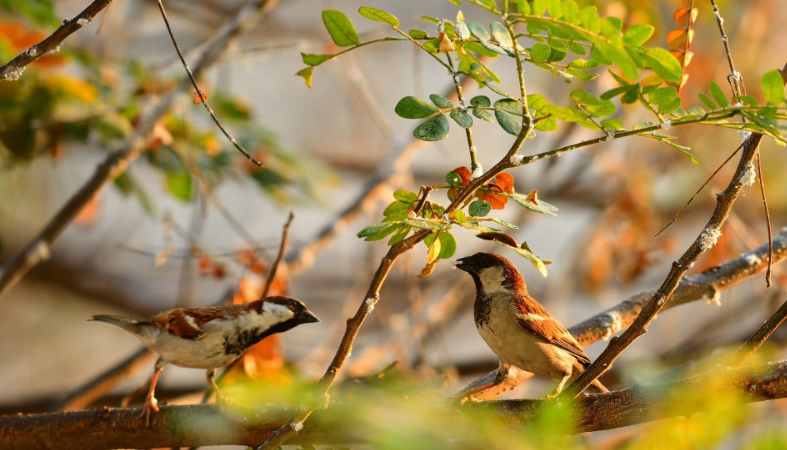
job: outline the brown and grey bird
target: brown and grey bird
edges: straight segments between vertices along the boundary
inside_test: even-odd
[[[223,398],[214,380],[216,368],[228,365],[238,358],[250,347],[270,335],[287,331],[301,324],[319,322],[318,318],[299,300],[283,296],[272,296],[249,303],[203,308],[198,307],[175,309],[163,312],[148,320],[140,321],[118,316],[102,315],[93,316],[90,320],[107,323],[121,328],[136,337],[151,351],[158,355],[149,391],[144,405],[143,414],[148,425],[151,413],[159,411],[154,394],[157,380],[164,366],[170,364],[181,367],[206,369],[208,381],[219,397]]]
[[[574,338],[542,305],[529,295],[523,278],[515,266],[507,259],[497,254],[481,252],[455,261],[453,266],[468,273],[473,277],[477,293],[474,305],[474,320],[480,335],[500,360],[498,375],[494,382],[467,393],[467,397],[503,382],[510,366],[558,381],[558,385],[550,398],[559,394],[567,383],[578,377],[592,362]],[[607,392],[606,388],[597,380],[591,385],[596,391]]]

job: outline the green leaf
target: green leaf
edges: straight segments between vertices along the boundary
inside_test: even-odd
[[[365,241],[374,241],[381,240],[392,234],[400,228],[400,224],[397,222],[393,223],[390,223],[385,227],[370,236],[366,237]]]
[[[624,42],[629,45],[636,46],[640,46],[648,40],[652,35],[654,31],[654,27],[646,24],[634,24],[628,28],[624,35]]]
[[[681,99],[676,97],[670,101],[660,104],[658,110],[658,114],[669,114],[674,112],[681,108]]]
[[[502,230],[483,225],[476,222],[469,220],[465,222],[454,221],[453,223],[457,224],[463,227],[474,231],[481,232],[499,232]]]
[[[554,105],[550,105],[549,110],[553,117],[563,121],[577,123],[583,121],[587,119],[587,115],[580,110],[575,108],[563,107]]]
[[[393,27],[398,27],[400,24],[399,20],[396,17],[389,13],[381,10],[369,7],[360,7],[358,11],[360,15],[366,18],[371,20],[389,24]]]
[[[326,28],[335,44],[341,47],[348,47],[360,44],[358,35],[351,22],[342,12],[334,10],[324,10],[322,13],[322,18]]]
[[[383,214],[387,219],[396,220],[404,220],[407,216],[407,211],[412,205],[412,203],[408,204],[397,200],[395,200],[387,206],[383,212]]]
[[[506,28],[502,23],[498,22],[492,22],[490,25],[490,29],[492,36],[499,45],[508,50],[513,51],[513,42],[511,36]]]
[[[441,221],[431,220],[417,218],[415,219],[407,219],[402,222],[409,226],[429,230],[444,230],[449,226]]]
[[[405,239],[412,227],[408,226],[402,225],[391,238],[388,242],[389,246],[397,244]]]
[[[454,108],[449,115],[457,124],[464,128],[469,128],[473,125],[473,121],[472,117],[463,110],[458,108]]]
[[[477,105],[473,107],[473,115],[478,118],[489,122],[494,122],[494,120],[493,116],[483,109],[480,105]]]
[[[393,195],[395,199],[404,203],[411,205],[417,200],[418,196],[417,194],[406,190],[396,190]]]
[[[762,79],[762,89],[766,100],[768,104],[779,105],[785,102],[784,86],[780,72],[776,70],[765,73]]]
[[[486,96],[481,95],[473,97],[470,101],[470,104],[475,106],[476,105],[480,105],[486,107],[487,107],[491,106],[491,102],[489,98]]]
[[[539,62],[547,62],[551,55],[552,51],[551,47],[546,44],[542,43],[537,43],[532,47],[530,52],[530,56],[534,61]]]
[[[506,221],[501,219],[493,217],[489,219],[502,226],[506,227],[510,229],[518,229],[518,227],[517,226]]]
[[[677,92],[676,88],[672,87],[662,87],[650,92],[648,95],[648,99],[649,103],[656,104],[660,104],[670,102],[674,100],[677,96]]]
[[[456,187],[461,186],[463,181],[460,175],[452,171],[446,174],[446,180],[450,187]]]
[[[601,100],[598,104],[592,105],[587,105],[586,109],[589,114],[595,118],[599,118],[608,116],[614,114],[616,111],[616,107],[612,101],[608,100]]]
[[[145,191],[139,183],[127,171],[124,172],[113,181],[114,186],[125,195],[134,195],[145,212],[150,216],[154,216],[155,210],[153,204]]]
[[[591,105],[596,105],[600,104],[600,100],[593,95],[585,91],[575,90],[570,93],[570,97],[577,103],[584,106]]]
[[[426,38],[429,36],[427,32],[422,30],[414,29],[408,30],[408,34],[414,39],[421,39]]]
[[[413,135],[417,138],[426,141],[438,141],[446,138],[449,131],[449,124],[447,119],[444,114],[439,114],[420,125],[413,131]]]
[[[705,94],[701,92],[698,94],[700,99],[709,109],[713,110],[717,109],[717,106],[711,98],[710,98]]]
[[[596,33],[600,32],[600,20],[596,6],[588,6],[581,9],[579,14],[582,22],[583,26],[589,30]]]
[[[474,217],[482,217],[487,215],[491,210],[491,204],[485,201],[477,200],[469,204],[468,210],[469,214]]]
[[[520,119],[521,115],[515,115],[499,105],[502,101],[502,100],[495,103],[495,117],[499,125],[508,133],[515,136],[520,133],[522,126]]]
[[[166,173],[166,184],[169,191],[172,195],[181,200],[187,202],[191,200],[192,196],[192,179],[190,173],[184,170],[185,171],[169,172]]]
[[[710,82],[710,91],[711,95],[716,102],[723,108],[729,106],[729,101],[726,96],[721,89],[715,82]]]
[[[437,107],[442,108],[453,108],[453,103],[449,100],[437,94],[430,94],[429,98]]]
[[[526,195],[516,193],[512,194],[502,193],[497,193],[499,194],[512,199],[522,206],[532,211],[550,215],[553,216],[557,216],[556,212],[558,208],[539,199],[537,200],[537,204],[530,200],[528,200]]]
[[[651,48],[646,50],[644,56],[648,63],[656,74],[666,81],[674,83],[680,83],[682,78],[683,71],[681,65],[673,55],[668,51],[662,48]]]
[[[491,37],[484,27],[478,21],[474,21],[467,24],[469,30],[472,35],[477,38],[480,42],[488,41]]]
[[[439,112],[438,108],[414,96],[406,96],[399,101],[395,107],[396,114],[403,118],[410,119],[415,119],[424,118],[436,113]]]
[[[318,66],[324,62],[334,57],[334,55],[330,54],[311,54],[301,53],[302,59],[304,64],[308,65],[313,67]]]
[[[438,258],[442,259],[446,259],[450,258],[455,254],[457,247],[457,243],[453,235],[448,232],[444,231],[438,234],[438,240],[440,243],[441,247]]]
[[[381,230],[391,225],[390,223],[381,223],[373,225],[366,227],[357,233],[357,238],[363,238],[371,236],[375,234]]]
[[[687,156],[692,163],[696,164],[700,164],[700,161],[689,151],[690,147],[680,145],[676,143],[669,140],[663,139],[660,141],[682,152],[686,156]]]
[[[611,118],[609,119],[605,119],[600,122],[603,127],[608,130],[615,131],[621,128],[622,128],[623,124],[621,120],[617,118]]]
[[[531,14],[530,13],[530,6],[527,0],[517,0],[517,8],[519,13],[525,15]]]
[[[308,88],[310,88],[312,84],[312,81],[313,67],[307,67],[297,72],[295,75],[303,78]]]

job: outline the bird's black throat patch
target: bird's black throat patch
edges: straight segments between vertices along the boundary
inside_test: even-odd
[[[290,320],[277,324],[269,328],[265,329],[258,327],[243,330],[238,327],[232,332],[224,335],[224,353],[228,355],[239,355],[246,351],[251,346],[259,342],[263,339],[271,335],[287,331],[302,323],[297,319],[290,319]]]

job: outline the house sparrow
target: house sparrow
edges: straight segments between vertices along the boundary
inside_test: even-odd
[[[168,310],[144,321],[139,321],[118,316],[104,315],[93,316],[91,320],[118,326],[138,339],[150,350],[158,355],[148,394],[143,409],[143,415],[149,425],[151,413],[159,411],[154,394],[157,379],[166,363],[182,367],[207,369],[207,379],[219,398],[224,399],[214,380],[216,368],[228,365],[243,354],[248,348],[268,336],[289,330],[301,324],[321,321],[294,297],[272,296],[250,303],[202,308],[198,307]]]
[[[480,252],[474,255],[456,260],[454,267],[469,273],[475,282],[477,294],[474,306],[474,319],[479,333],[487,344],[499,358],[500,365],[496,379],[493,383],[474,389],[466,394],[466,398],[503,382],[511,366],[542,376],[559,381],[555,391],[547,398],[553,398],[561,392],[567,382],[576,378],[590,365],[591,361],[574,338],[544,307],[528,294],[525,283],[520,273],[509,260],[497,254]],[[606,388],[597,379],[592,385],[598,392],[607,392]]]

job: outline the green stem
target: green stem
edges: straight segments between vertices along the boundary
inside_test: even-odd
[[[453,73],[453,69],[449,65],[444,62],[435,54],[430,51],[422,44],[397,27],[391,27],[396,31],[407,39],[415,44],[431,56],[451,73]]]

